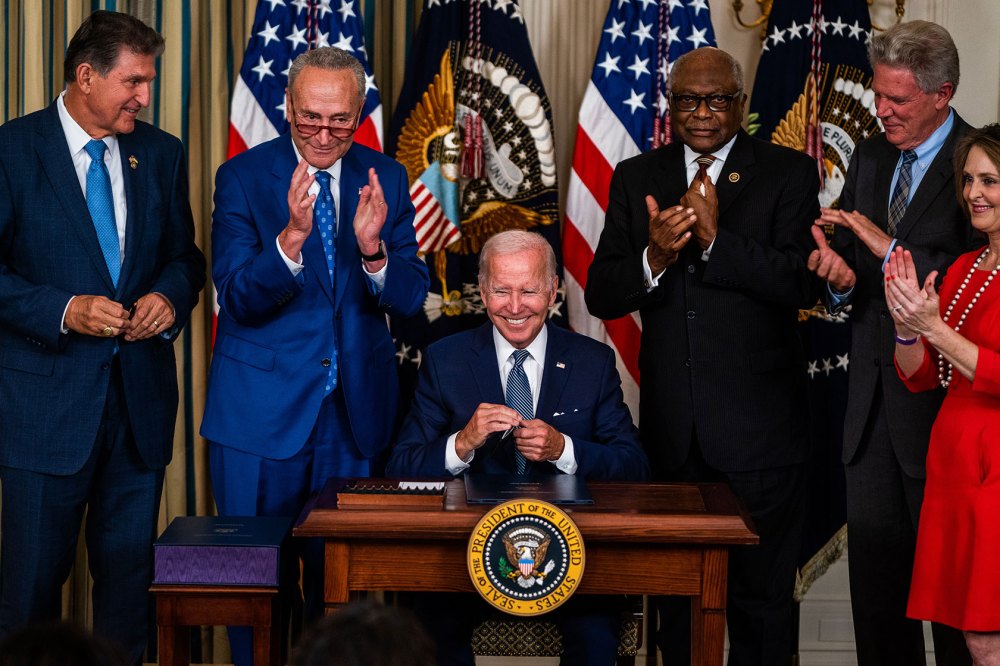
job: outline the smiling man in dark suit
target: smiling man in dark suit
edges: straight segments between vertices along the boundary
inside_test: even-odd
[[[728,621],[731,664],[769,666],[788,665],[793,651],[793,586],[803,516],[803,465],[807,450],[804,354],[796,330],[798,309],[813,305],[819,292],[805,265],[811,246],[809,227],[818,213],[816,164],[803,154],[752,138],[739,129],[746,98],[740,66],[727,52],[702,47],[676,60],[671,74],[671,117],[674,143],[619,163],[612,178],[606,221],[587,280],[585,299],[592,315],[611,320],[638,311],[642,321],[640,433],[657,481],[726,481],[749,508],[760,536],[759,546],[734,548],[729,558]],[[679,664],[689,662],[690,640],[688,600],[670,597],[660,601],[660,648]]]
[[[490,238],[481,251],[479,284],[490,322],[480,328],[450,336],[430,346],[425,353],[413,406],[405,421],[387,469],[389,475],[449,477],[467,474],[574,474],[588,479],[643,481],[650,473],[622,393],[613,351],[604,344],[545,323],[559,287],[553,250],[543,236],[527,231],[505,231]],[[584,597],[573,599],[551,616],[564,634],[562,664],[613,665],[618,645],[619,599],[598,601]],[[469,642],[478,608],[450,598],[430,612],[421,613],[438,644],[441,664],[472,664]]]
[[[833,224],[837,227],[831,248],[819,226],[812,229],[818,249],[811,254],[808,267],[829,283],[830,310],[839,311],[850,303],[851,345],[849,380],[842,460],[845,465],[852,607],[859,666],[873,666],[890,663],[924,664],[925,650],[921,622],[905,618],[925,476],[925,463],[932,425],[944,394],[942,390],[911,394],[899,379],[893,362],[895,329],[884,298],[883,265],[891,250],[900,245],[912,253],[921,281],[933,270],[941,271],[977,242],[956,197],[952,159],[956,141],[971,128],[949,106],[959,81],[959,53],[946,29],[925,21],[908,21],[872,37],[869,47],[875,108],[886,132],[861,142],[851,159],[838,209],[824,209],[816,225]],[[937,664],[947,666],[972,663],[960,632],[944,626],[932,625]]]
[[[171,457],[178,396],[172,343],[187,320],[205,281],[205,261],[195,244],[183,151],[179,140],[135,118],[149,103],[156,58],[163,50],[163,38],[140,21],[125,14],[97,11],[88,17],[71,40],[65,58],[66,91],[46,109],[9,122],[0,129],[0,475],[3,497],[0,599],[0,637],[29,622],[60,617],[61,586],[70,572],[83,513],[87,510],[86,539],[93,578],[94,630],[125,647],[133,664],[141,661],[149,619],[147,589],[151,581],[152,549],[164,472]]]

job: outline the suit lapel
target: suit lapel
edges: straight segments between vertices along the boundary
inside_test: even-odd
[[[148,175],[148,161],[144,146],[138,145],[131,135],[118,135],[118,142],[127,209],[124,260],[119,281],[119,292],[124,293],[124,286],[131,275],[141,252],[142,242],[147,229],[148,221],[145,215],[146,208],[141,203],[147,201]],[[132,157],[136,166],[132,168]]]
[[[955,116],[952,129],[932,162],[909,203],[897,230],[897,237],[902,239],[907,237],[916,225],[916,221],[921,219],[927,209],[939,196],[943,188],[953,186],[954,171],[953,162],[954,145],[960,125],[960,120]]]
[[[492,336],[493,324],[488,322],[477,330],[473,340],[469,363],[470,373],[476,383],[480,396],[480,403],[484,402],[492,404],[505,404],[495,348]]]
[[[359,163],[353,145],[342,159],[340,182],[340,199],[339,222],[337,232],[336,295],[336,302],[341,302],[347,286],[357,271],[353,265],[361,261],[356,249],[357,243],[353,227],[353,221],[357,206],[359,189],[367,183],[367,170]]]
[[[49,181],[55,197],[66,212],[65,219],[68,224],[73,227],[80,238],[85,251],[106,284],[109,293],[113,293],[114,285],[102,252],[92,220],[69,151],[58,115],[57,102],[53,102],[48,108],[42,123],[39,140],[35,142],[38,159]]]
[[[567,352],[566,339],[566,333],[557,327],[546,324],[548,332],[545,359],[536,414],[536,418],[540,418],[549,423],[561,399],[572,369],[572,364]]]
[[[736,139],[724,164],[716,185],[718,204],[719,224],[725,219],[725,214],[730,205],[739,198],[740,194],[749,184],[753,180],[755,159],[752,143],[749,137],[741,130],[738,134]]]
[[[297,165],[290,135],[287,135],[282,141],[277,144],[275,157],[272,168],[272,186],[273,196],[277,199],[279,210],[284,212],[284,220],[288,220],[288,193],[291,181],[291,176]],[[333,302],[333,294],[326,261],[319,232],[314,223],[313,229],[303,246],[302,250],[304,270],[311,272],[312,276],[317,282],[325,295]]]
[[[900,151],[887,142],[884,144],[885,151],[881,158],[874,160],[875,168],[873,189],[875,205],[873,211],[872,221],[883,231],[887,231],[889,197],[890,189],[895,168],[899,159]]]

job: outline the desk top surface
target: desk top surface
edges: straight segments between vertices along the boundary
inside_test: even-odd
[[[593,505],[559,507],[570,515],[588,541],[719,544],[752,544],[758,541],[749,514],[725,484],[684,484],[587,482],[595,501]],[[464,484],[460,478],[446,483],[443,507],[384,507],[345,510],[337,509],[337,493],[343,484],[343,479],[331,479],[317,498],[307,506],[293,532],[295,536],[347,540],[467,539],[472,528],[495,507],[466,504]]]

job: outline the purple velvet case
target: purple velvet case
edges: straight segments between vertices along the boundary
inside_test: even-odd
[[[288,534],[292,523],[292,518],[253,517],[177,517],[154,544],[154,584],[274,586],[278,586],[280,546]]]

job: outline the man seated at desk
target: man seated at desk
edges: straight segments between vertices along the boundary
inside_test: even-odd
[[[623,398],[613,350],[601,342],[546,324],[549,307],[554,303],[558,282],[554,252],[542,235],[523,231],[505,231],[490,238],[481,250],[479,285],[491,324],[445,338],[428,348],[423,360],[416,395],[387,468],[389,476],[459,476],[466,473],[505,474],[574,474],[596,480],[643,481],[649,477],[648,463]],[[563,635],[563,664],[614,664],[617,652],[620,606],[618,598],[575,598],[546,617],[556,623]],[[426,594],[420,603],[420,613],[438,644],[439,664],[473,664],[469,638],[476,623],[482,620],[487,605],[470,596],[438,595],[433,609],[426,607],[431,602]]]

